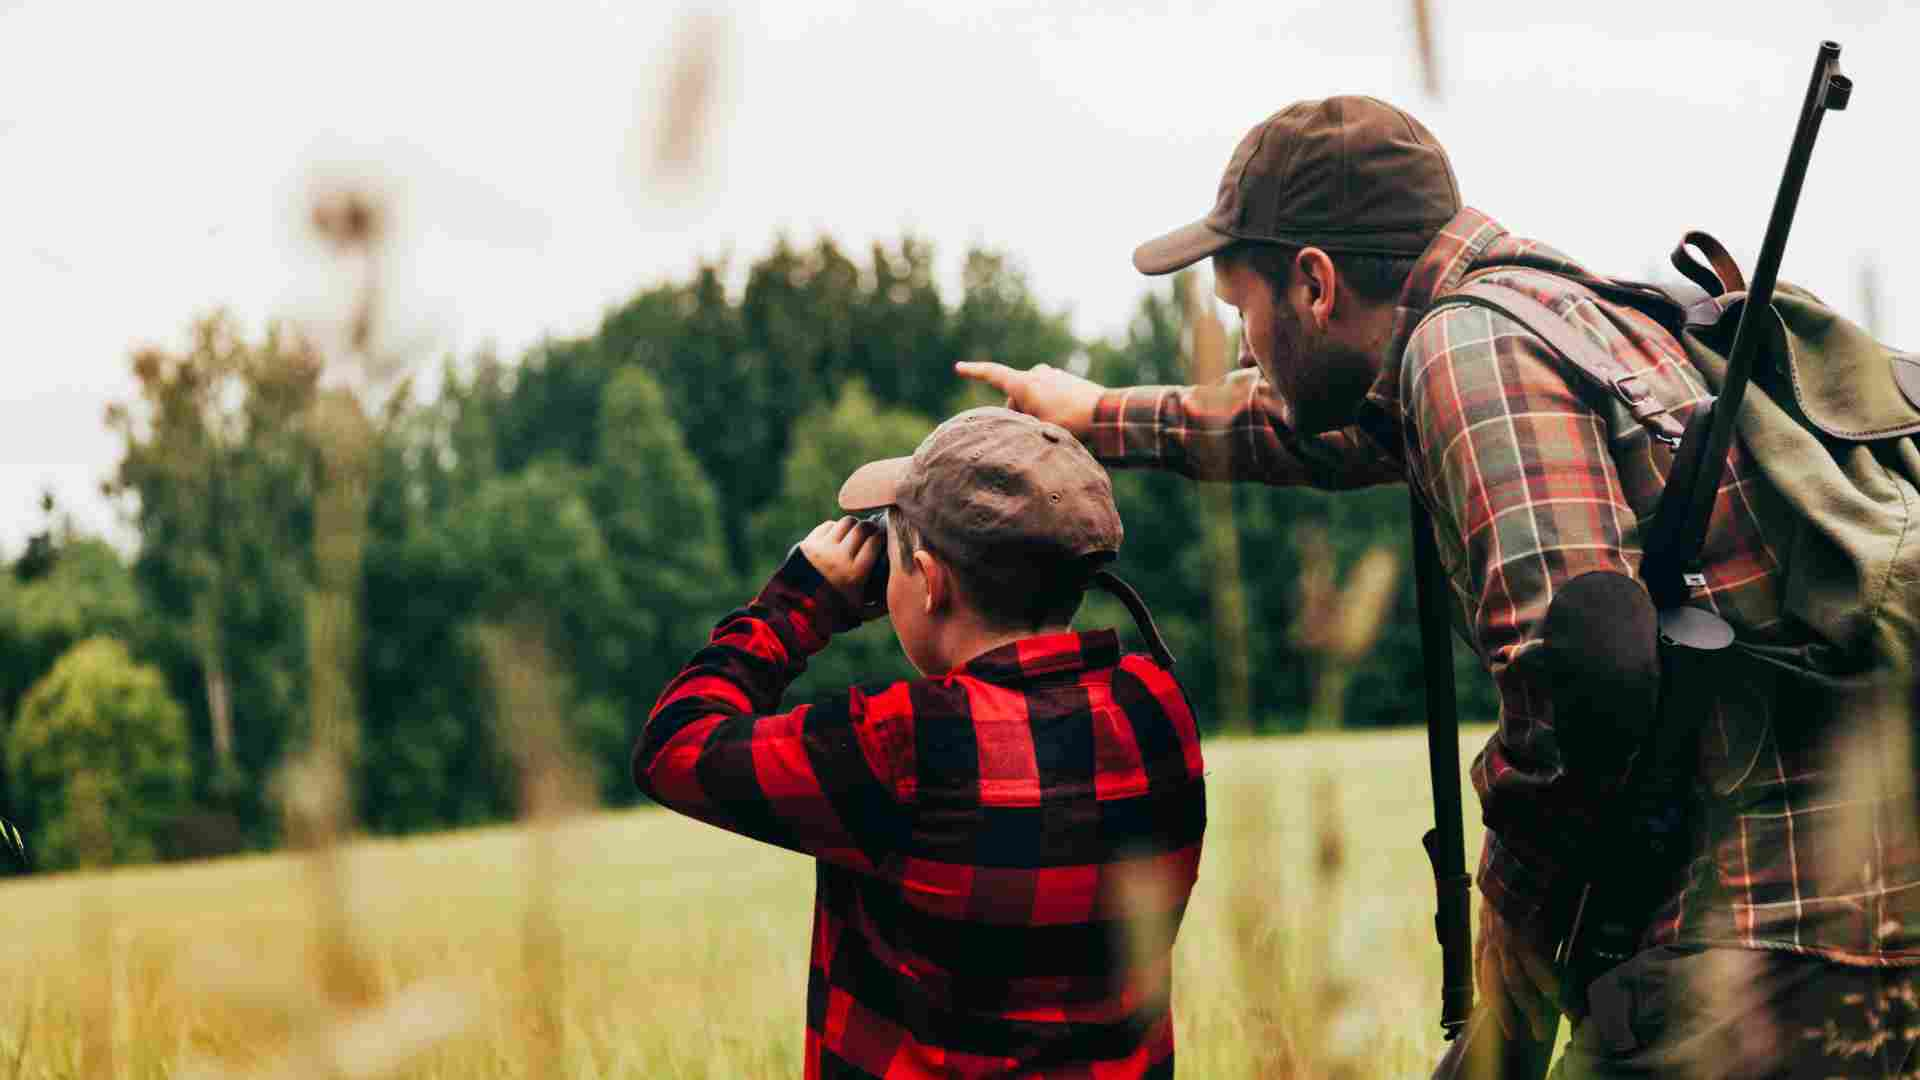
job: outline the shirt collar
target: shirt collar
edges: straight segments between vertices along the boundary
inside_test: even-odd
[[[1042,675],[1077,671],[1112,666],[1120,661],[1118,633],[1110,628],[1085,632],[1066,631],[1026,638],[997,647],[975,657],[961,668],[962,672],[990,682],[1020,681]]]
[[[1485,213],[1469,207],[1461,209],[1440,231],[1418,259],[1396,302],[1393,334],[1381,372],[1369,391],[1357,420],[1396,459],[1402,455],[1401,435],[1403,416],[1400,398],[1401,361],[1416,326],[1431,308],[1435,298],[1455,288],[1484,253],[1507,231]]]

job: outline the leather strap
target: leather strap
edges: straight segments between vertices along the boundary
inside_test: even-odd
[[[1161,636],[1155,623],[1143,600],[1132,587],[1109,571],[1099,570],[1092,575],[1089,584],[1099,587],[1119,599],[1133,617],[1139,630],[1146,639],[1150,652],[1161,667],[1171,671],[1176,660]]]
[[[1484,280],[1470,280],[1459,289],[1440,298],[1433,311],[1453,305],[1478,306],[1502,314],[1547,343],[1570,366],[1584,375],[1589,381],[1618,398],[1653,435],[1670,446],[1677,446],[1684,429],[1667,405],[1654,396],[1642,374],[1625,367],[1609,350],[1575,327],[1571,321],[1525,293],[1511,287]]]
[[[1694,230],[1686,233],[1670,255],[1670,261],[1677,270],[1705,291],[1709,297],[1719,297],[1729,293],[1747,291],[1747,283],[1736,261],[1718,240],[1704,231]],[[1707,256],[1711,269],[1703,265],[1688,252],[1689,247],[1696,248]]]

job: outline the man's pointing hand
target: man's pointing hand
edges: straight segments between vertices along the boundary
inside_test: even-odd
[[[1058,425],[1083,440],[1091,428],[1095,405],[1106,388],[1089,380],[1043,363],[1023,372],[998,363],[981,361],[964,361],[955,364],[955,371],[962,376],[985,383],[1007,396],[1006,407]]]

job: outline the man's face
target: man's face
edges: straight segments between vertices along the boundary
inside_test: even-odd
[[[1291,409],[1291,423],[1300,434],[1318,434],[1350,424],[1377,372],[1377,358],[1368,351],[1340,341],[1331,318],[1316,318],[1313,309],[1316,293],[1301,280],[1302,270],[1296,265],[1286,288],[1277,291],[1268,277],[1242,257],[1223,255],[1213,258],[1216,297],[1239,312],[1242,326],[1239,366],[1257,367]],[[1324,323],[1325,330],[1313,330],[1315,323]]]

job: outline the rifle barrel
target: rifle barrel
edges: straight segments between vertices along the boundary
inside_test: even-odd
[[[1447,1040],[1453,1040],[1465,1028],[1472,1010],[1474,989],[1470,924],[1471,880],[1466,871],[1460,777],[1459,732],[1449,623],[1432,522],[1425,506],[1409,484],[1415,557],[1416,585],[1425,680],[1429,759],[1436,824],[1423,838],[1435,874],[1437,906],[1434,929],[1443,949],[1442,1024]]]
[[[1839,72],[1840,44],[1825,40],[1820,46],[1769,222],[1730,350],[1726,380],[1713,408],[1706,444],[1691,491],[1693,496],[1681,532],[1683,551],[1698,555],[1724,472],[1738,414],[1765,331],[1760,320],[1774,318],[1772,303],[1779,269],[1823,115],[1828,109],[1845,109],[1852,92],[1852,80]]]

